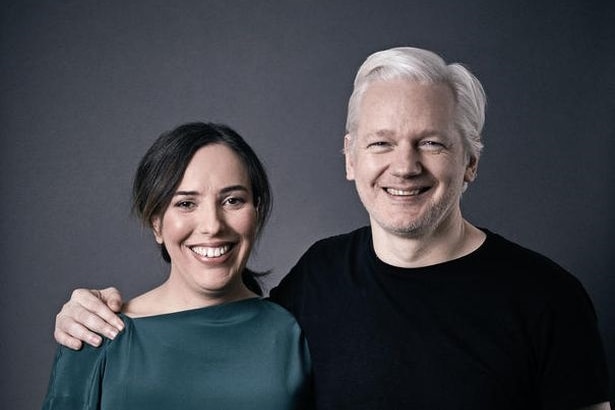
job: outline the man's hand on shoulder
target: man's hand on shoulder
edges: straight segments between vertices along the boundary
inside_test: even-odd
[[[56,317],[54,336],[57,342],[71,349],[80,350],[84,342],[96,347],[102,343],[101,335],[113,339],[124,327],[123,321],[115,314],[120,311],[122,306],[122,300],[120,292],[114,286],[102,290],[92,289],[77,289],[72,292],[70,300],[64,304],[61,310]]]

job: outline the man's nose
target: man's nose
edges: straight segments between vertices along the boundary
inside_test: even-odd
[[[415,147],[407,146],[397,146],[393,154],[393,158],[390,166],[392,174],[401,177],[405,177],[419,174],[422,170],[421,159],[420,154]]]

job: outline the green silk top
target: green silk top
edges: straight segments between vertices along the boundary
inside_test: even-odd
[[[251,409],[266,410],[311,409],[311,370],[309,352],[301,330],[292,315],[278,305],[263,299],[255,298],[225,304],[174,313],[138,318],[122,317],[127,326],[113,341],[106,339],[100,348],[86,346],[81,351],[74,351],[62,346],[58,347],[46,397],[42,406],[43,410],[76,409],[99,410],[194,410],[198,409],[235,410]]]

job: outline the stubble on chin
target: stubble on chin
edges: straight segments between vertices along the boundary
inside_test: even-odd
[[[388,220],[377,220],[380,218],[373,218],[383,230],[397,236],[409,239],[414,239],[419,238],[432,231],[440,225],[445,216],[446,208],[441,201],[440,203],[430,203],[425,212],[418,215],[416,217],[405,220],[394,221],[394,216]]]

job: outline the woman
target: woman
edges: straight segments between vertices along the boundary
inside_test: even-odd
[[[294,318],[282,308],[259,297],[260,291],[253,273],[245,267],[254,242],[264,226],[271,208],[270,188],[263,166],[251,148],[240,136],[227,126],[209,123],[189,123],[161,135],[141,160],[133,184],[133,209],[143,224],[151,228],[165,261],[170,262],[170,273],[165,283],[127,302],[121,315],[126,329],[112,341],[106,340],[100,348],[85,347],[80,351],[59,347],[54,364],[43,409],[223,409],[301,409],[310,407],[310,362],[306,342]]]

